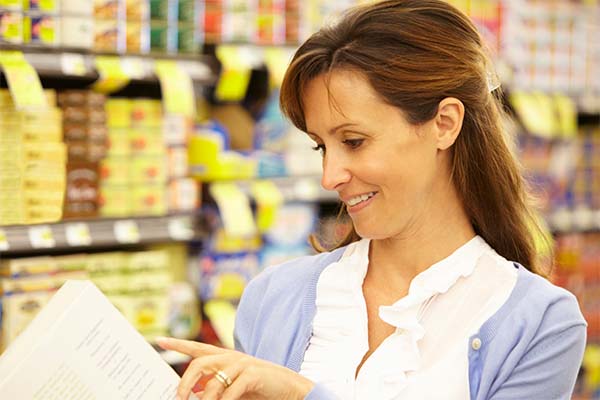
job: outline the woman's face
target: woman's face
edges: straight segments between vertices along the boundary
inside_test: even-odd
[[[365,78],[356,72],[339,70],[331,72],[328,86],[324,74],[312,80],[306,87],[304,104],[307,132],[323,155],[322,186],[328,190],[335,190],[345,204],[358,234],[362,237],[374,239],[383,239],[411,234],[430,218],[431,211],[443,207],[444,197],[439,188],[448,186],[449,178],[447,163],[440,154],[435,134],[432,129],[433,121],[417,126],[410,124],[399,109],[383,102]]]

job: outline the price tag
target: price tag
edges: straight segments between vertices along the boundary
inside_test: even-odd
[[[209,190],[210,194],[217,204],[223,223],[226,234],[236,237],[253,237],[257,232],[257,228],[253,216],[248,196],[234,183],[226,182],[216,182],[210,185]]]
[[[47,101],[38,75],[34,68],[27,61],[21,52],[17,51],[0,51],[0,64],[3,68],[11,95],[17,109],[32,107],[47,107]]]
[[[175,240],[182,240],[184,241],[192,239],[194,235],[190,218],[184,217],[176,217],[170,219],[168,223],[168,229],[170,237]]]
[[[89,228],[88,224],[84,223],[70,223],[65,226],[65,231],[67,243],[71,246],[88,246],[92,243],[92,239]]]
[[[241,101],[245,95],[249,84],[252,67],[252,51],[246,48],[230,46],[219,46],[217,49],[217,56],[221,62],[223,68],[220,75],[215,94],[218,99],[224,101]]]
[[[122,244],[138,243],[140,240],[140,233],[138,225],[136,221],[130,220],[123,220],[119,221],[116,221],[114,225],[114,233],[117,241]]]
[[[146,76],[146,72],[147,66],[142,59],[133,57],[123,57],[121,60],[121,66],[124,73],[133,79],[142,79]]]
[[[129,83],[130,78],[125,70],[119,57],[109,56],[97,56],[95,59],[95,65],[100,76],[99,80],[95,82],[93,86],[94,90],[103,93],[109,93],[114,92],[124,87]]]
[[[70,53],[65,53],[61,55],[61,67],[62,71],[65,75],[78,76],[82,76],[86,74],[87,70],[84,57],[80,54]]]
[[[53,233],[51,227],[47,225],[42,225],[38,226],[34,226],[30,227],[28,231],[30,243],[33,248],[51,248],[55,246],[55,241]]]
[[[251,191],[256,201],[257,205],[256,220],[257,226],[260,232],[266,232],[274,223],[276,219],[279,207],[283,204],[284,200],[283,194],[275,184],[274,182],[267,180],[256,180],[251,185]]]
[[[9,250],[9,245],[6,234],[4,230],[0,229],[0,251],[5,251]]]
[[[195,117],[195,99],[192,79],[189,74],[174,61],[166,60],[157,60],[155,63],[155,72],[159,79],[162,93],[164,109],[166,113],[179,114],[189,117]]]

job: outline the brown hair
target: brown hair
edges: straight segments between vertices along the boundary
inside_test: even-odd
[[[447,97],[456,97],[464,104],[465,112],[462,130],[453,146],[452,157],[452,177],[474,229],[503,257],[520,263],[538,273],[532,227],[540,232],[519,167],[512,153],[502,124],[503,110],[499,90],[491,91],[488,86],[490,62],[479,34],[469,18],[447,3],[437,0],[387,0],[350,9],[333,25],[324,27],[313,35],[297,50],[283,80],[280,102],[283,113],[301,130],[306,131],[303,102],[303,94],[308,82],[320,75],[336,69],[349,69],[362,73],[382,99],[388,103],[401,109],[412,124],[422,124],[436,115],[440,101]],[[345,239],[334,247],[338,247],[359,239],[353,228]]]

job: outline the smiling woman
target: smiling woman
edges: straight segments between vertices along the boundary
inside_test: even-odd
[[[247,286],[239,306],[235,330],[236,352],[189,342],[166,340],[160,345],[195,357],[183,378],[178,394],[185,399],[200,377],[209,378],[202,399],[505,399],[570,399],[585,344],[586,325],[574,296],[544,280],[536,263],[532,229],[536,226],[522,178],[503,131],[499,89],[489,82],[491,65],[484,51],[481,38],[467,16],[440,0],[385,0],[349,10],[340,20],[314,34],[297,50],[283,81],[280,106],[294,124],[312,138],[323,157],[323,188],[337,192],[354,227],[350,235],[333,249],[267,269]]]

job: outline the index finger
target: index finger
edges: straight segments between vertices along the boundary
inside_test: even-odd
[[[166,350],[171,350],[194,357],[210,355],[216,355],[224,352],[224,350],[212,345],[202,343],[188,340],[176,339],[174,338],[158,337],[155,342],[162,348]]]

